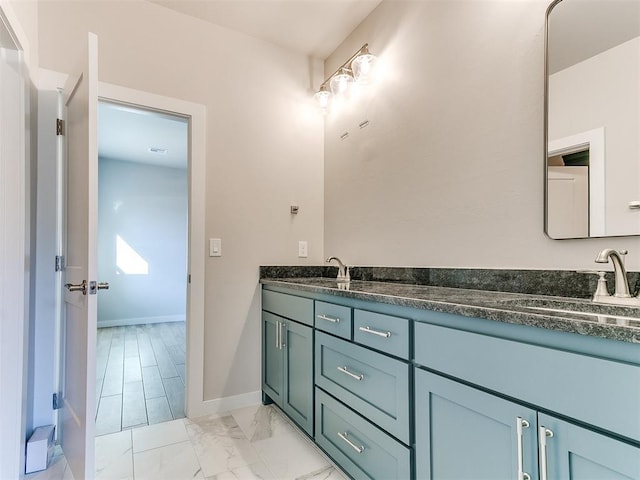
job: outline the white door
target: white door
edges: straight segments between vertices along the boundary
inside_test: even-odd
[[[547,234],[554,239],[583,238],[589,236],[589,166],[548,166],[548,178],[547,199],[548,205]]]
[[[96,286],[97,262],[97,170],[98,166],[97,133],[98,84],[97,79],[97,36],[90,33],[87,45],[83,45],[80,68],[71,75],[65,87],[66,118],[64,128],[67,159],[66,192],[66,225],[65,274],[63,339],[64,343],[62,407],[59,423],[59,436],[65,456],[76,480],[94,477],[95,385],[95,357],[97,310]]]

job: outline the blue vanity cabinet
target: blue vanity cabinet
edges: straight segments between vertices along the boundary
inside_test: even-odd
[[[539,413],[538,418],[538,436],[540,448],[540,457],[541,479],[589,480],[596,479],[619,480],[640,479],[640,448],[634,446],[619,440],[573,424],[550,415]]]
[[[534,410],[437,375],[415,368],[416,478],[424,480],[452,479],[499,480],[523,479],[526,472],[532,480],[537,478],[538,462],[536,431],[536,414]]]
[[[262,391],[305,431],[353,479],[594,480],[640,479],[640,356],[627,348],[619,355],[616,341],[439,312],[320,292],[298,291],[294,288],[265,286],[262,299],[263,350]]]
[[[309,326],[281,315],[289,315],[297,319],[303,319],[312,325],[313,319],[313,304],[311,300],[277,293],[277,296],[272,296],[275,292],[263,291],[262,332],[262,391],[309,435],[313,436],[314,423],[313,418],[313,328]],[[279,315],[265,310],[265,307],[277,311]]]

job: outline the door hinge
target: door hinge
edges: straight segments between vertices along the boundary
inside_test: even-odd
[[[58,255],[55,258],[55,270],[56,272],[63,271],[65,267],[64,262],[64,256]]]
[[[56,134],[57,136],[64,135],[64,120],[58,118],[57,120],[56,118]]]
[[[60,393],[53,393],[52,400],[52,406],[53,410],[57,410],[62,408],[62,394]]]

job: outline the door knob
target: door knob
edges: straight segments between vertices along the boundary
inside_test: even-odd
[[[73,284],[69,283],[65,284],[65,288],[70,292],[82,292],[83,295],[86,295],[87,291],[87,284],[86,280],[83,280],[82,283],[78,284]]]

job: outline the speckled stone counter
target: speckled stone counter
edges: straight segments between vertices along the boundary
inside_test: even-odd
[[[261,284],[303,291],[363,300],[492,320],[506,323],[517,324],[640,344],[640,307],[621,307],[610,305],[593,304],[589,300],[572,298],[491,291],[474,289],[353,280],[346,286],[337,283],[333,278],[312,276],[304,278],[261,278]],[[322,271],[310,270],[311,275]]]
[[[569,270],[480,269],[460,268],[406,267],[379,267],[358,266],[350,268],[351,280],[356,280],[433,286],[540,295],[550,295],[575,298],[590,298],[596,290],[598,276]],[[308,278],[317,277],[336,278],[337,267],[331,265],[312,266],[260,266],[260,278]],[[636,296],[640,291],[640,272],[627,272],[631,292]],[[606,276],[609,292],[613,294],[614,278],[613,272],[607,272]]]

